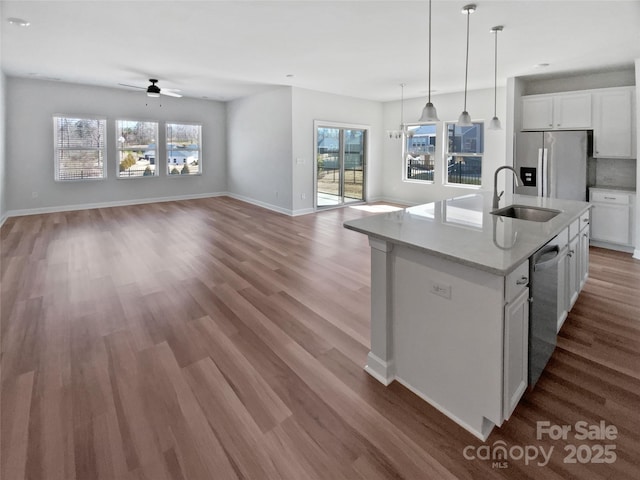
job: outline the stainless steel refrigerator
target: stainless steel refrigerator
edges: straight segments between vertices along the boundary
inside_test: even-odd
[[[517,134],[516,141],[515,167],[523,184],[515,189],[516,193],[537,196],[542,196],[586,201],[587,195],[587,165],[588,159],[591,155],[592,131],[550,131],[546,132],[522,132]]]

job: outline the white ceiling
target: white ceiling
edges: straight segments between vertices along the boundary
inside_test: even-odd
[[[1,64],[6,75],[39,78],[53,78],[68,82],[118,87],[118,82],[146,86],[148,77],[159,78],[161,87],[181,89],[185,96],[230,100],[282,84],[381,101],[396,100],[400,95],[400,83],[405,83],[405,98],[424,96],[427,90],[428,1],[190,1],[184,0],[162,1],[35,1],[2,1]],[[477,1],[477,11],[471,15],[469,89],[493,87],[493,25],[505,25],[499,36],[499,84],[505,84],[507,76],[556,75],[567,72],[600,71],[631,67],[640,56],[640,1],[613,0],[591,1],[526,0]],[[463,90],[466,16],[460,13],[466,1],[433,0],[432,87],[437,94]],[[18,17],[31,21],[30,27],[18,27],[5,21],[10,17]],[[544,70],[533,66],[541,63],[551,64]]]

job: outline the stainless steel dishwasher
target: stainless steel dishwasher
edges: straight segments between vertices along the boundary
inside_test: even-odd
[[[557,330],[558,275],[560,247],[557,236],[531,256],[530,262],[530,293],[529,352],[529,388],[533,388],[542,373],[556,346]]]

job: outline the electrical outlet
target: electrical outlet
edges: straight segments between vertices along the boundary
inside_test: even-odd
[[[304,158],[297,158],[296,161],[297,165],[304,165],[305,161]]]
[[[279,194],[279,193],[276,189],[275,193],[275,197],[278,198]]]
[[[301,193],[301,199],[304,199],[302,200],[306,199],[306,195],[305,193]]]
[[[430,292],[434,294],[442,297],[447,299],[451,299],[452,288],[451,285],[442,284],[433,282],[431,285]]]
[[[32,198],[35,199],[39,197],[39,193],[37,191],[33,191],[32,194]]]

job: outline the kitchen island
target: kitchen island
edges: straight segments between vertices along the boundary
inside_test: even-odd
[[[397,380],[479,438],[485,440],[493,428],[508,419],[527,386],[527,374],[529,303],[529,258],[552,239],[568,237],[571,227],[578,229],[580,220],[588,219],[589,203],[518,195],[508,196],[506,203],[548,208],[561,212],[544,223],[493,215],[490,192],[472,194],[345,222],[346,228],[368,235],[371,248],[371,348],[365,370],[385,385]],[[558,298],[566,296],[563,289]]]

